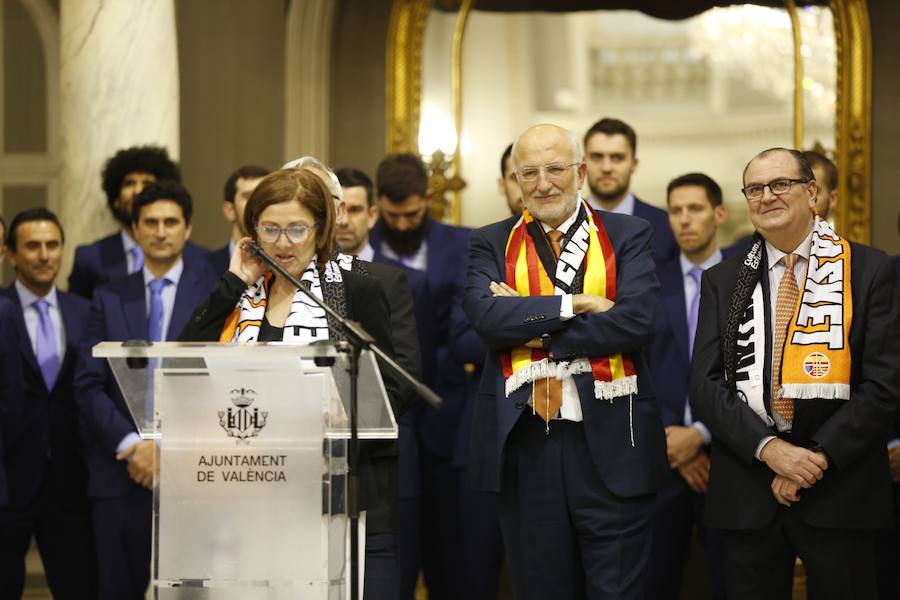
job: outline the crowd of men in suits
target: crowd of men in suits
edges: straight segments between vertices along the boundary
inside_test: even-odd
[[[716,230],[727,218],[722,189],[705,173],[687,173],[669,182],[665,211],[640,200],[630,190],[637,163],[637,135],[627,123],[604,117],[580,138],[547,124],[528,129],[501,155],[498,186],[511,218],[475,231],[431,219],[427,168],[415,154],[389,155],[371,176],[355,168],[332,169],[309,156],[287,165],[313,168],[339,204],[335,241],[343,254],[363,260],[388,297],[395,358],[443,398],[441,411],[413,401],[398,417],[398,481],[370,557],[397,565],[365,590],[365,597],[412,600],[420,572],[431,599],[495,599],[505,561],[516,598],[678,598],[691,539],[696,533],[706,550],[713,598],[785,598],[795,555],[803,558],[816,598],[900,598],[895,564],[900,545],[889,516],[900,508],[900,362],[897,289],[900,262],[864,246],[849,244],[846,294],[852,294],[852,322],[844,333],[854,357],[836,396],[799,398],[786,419],[775,370],[776,302],[786,267],[773,256],[802,254],[792,266],[803,289],[813,237],[837,202],[837,171],[824,155],[776,149],[753,157],[743,175],[755,236],[731,248],[719,248]],[[175,340],[192,313],[216,285],[244,231],[244,207],[269,168],[241,166],[224,183],[223,215],[232,228],[224,247],[210,252],[189,241],[194,204],[164,148],[144,146],[120,150],[104,166],[101,185],[120,231],[77,249],[66,292],[56,286],[66,236],[55,214],[39,207],[13,216],[2,237],[17,278],[0,296],[0,600],[23,595],[26,551],[34,538],[55,598],[143,598],[149,581],[154,442],[140,438],[109,367],[89,351],[99,340]],[[746,373],[759,390],[759,412],[734,379],[754,356],[741,341],[754,321],[741,315],[748,307],[765,309],[759,367]]]

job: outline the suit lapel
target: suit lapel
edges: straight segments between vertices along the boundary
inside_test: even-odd
[[[122,309],[125,319],[125,324],[131,339],[144,339],[148,338],[147,323],[147,311],[143,273],[139,271],[122,281],[126,283],[123,295]]]
[[[200,302],[204,294],[207,290],[201,289],[199,271],[191,268],[188,262],[184,262],[184,268],[178,284],[171,316],[165,339],[170,342],[176,340],[190,318],[194,310]]]
[[[120,232],[107,237],[101,243],[101,259],[104,265],[104,269],[109,280],[120,278],[128,275],[127,270],[127,260],[125,255],[125,251]]]
[[[686,364],[689,364],[688,347],[688,318],[686,306],[686,300],[680,267],[677,261],[670,263],[672,267],[660,271],[661,301],[665,308],[675,341],[679,340],[677,347]]]
[[[24,319],[23,308],[18,294],[13,283],[4,290],[4,294],[13,302],[17,309],[15,315],[23,343],[21,345],[21,352],[26,364],[42,378],[40,371]]]

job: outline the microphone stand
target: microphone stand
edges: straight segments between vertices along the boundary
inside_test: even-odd
[[[348,463],[349,473],[348,480],[347,505],[350,522],[350,588],[352,600],[360,600],[359,589],[359,541],[358,537],[359,505],[358,463],[359,455],[358,420],[358,394],[359,360],[362,350],[369,350],[395,375],[409,386],[433,408],[438,409],[442,407],[442,399],[400,365],[377,345],[372,337],[360,324],[341,315],[325,302],[312,294],[307,284],[298,280],[261,248],[257,242],[253,241],[249,244],[251,254],[264,262],[276,272],[299,289],[303,290],[308,298],[321,308],[342,328],[350,346],[348,371],[350,379],[350,438],[348,450]]]

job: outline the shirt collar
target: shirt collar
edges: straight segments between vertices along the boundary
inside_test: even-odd
[[[168,279],[171,283],[177,287],[184,269],[183,259],[179,259],[168,272],[161,277],[164,279]],[[145,288],[151,281],[157,278],[148,268],[145,264],[142,270]]]
[[[633,193],[629,192],[622,202],[609,212],[621,214],[634,215],[635,197]]]
[[[695,265],[685,256],[683,252],[679,254],[679,260],[683,276],[687,276],[690,271],[697,266],[704,271],[708,269],[722,261],[723,257],[721,249],[717,248],[715,252],[705,261],[700,265]]]
[[[372,263],[374,256],[374,250],[368,240],[362,250],[358,254],[358,258]]]
[[[123,229],[119,231],[123,244],[124,249],[126,254],[130,253],[132,248],[138,246],[137,242]]]
[[[808,261],[811,250],[812,236],[815,229],[815,220],[813,225],[804,240],[794,249],[793,253]],[[786,254],[786,253],[773,246],[768,240],[765,241],[768,263],[768,269],[772,269]]]
[[[15,282],[15,286],[20,302],[23,307],[28,307],[33,305],[37,300],[42,299],[46,300],[51,307],[58,307],[57,291],[55,285],[53,286],[48,294],[42,297],[38,296],[22,284],[20,280],[16,279]]]
[[[559,231],[565,235],[569,230],[577,218],[581,204],[581,200],[580,197],[571,215],[561,224],[555,228],[548,225],[542,222],[540,222],[545,232],[548,232],[555,229]]]

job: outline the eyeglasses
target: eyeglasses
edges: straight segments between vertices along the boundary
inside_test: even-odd
[[[299,244],[305,242],[314,228],[314,226],[302,225],[294,225],[283,228],[271,225],[258,225],[256,229],[259,240],[266,243],[273,243],[277,242],[283,232],[291,243]]]
[[[798,179],[778,178],[766,184],[754,184],[742,188],[742,192],[748,200],[758,200],[762,198],[764,194],[764,190],[767,186],[773,195],[781,195],[789,192],[793,183],[801,183],[805,184],[809,182],[809,179]]]
[[[537,180],[540,174],[541,169],[543,168],[548,178],[557,180],[563,177],[571,167],[580,164],[580,161],[567,164],[556,163],[545,165],[544,167],[526,167],[517,171],[519,178],[525,182],[533,182]]]

